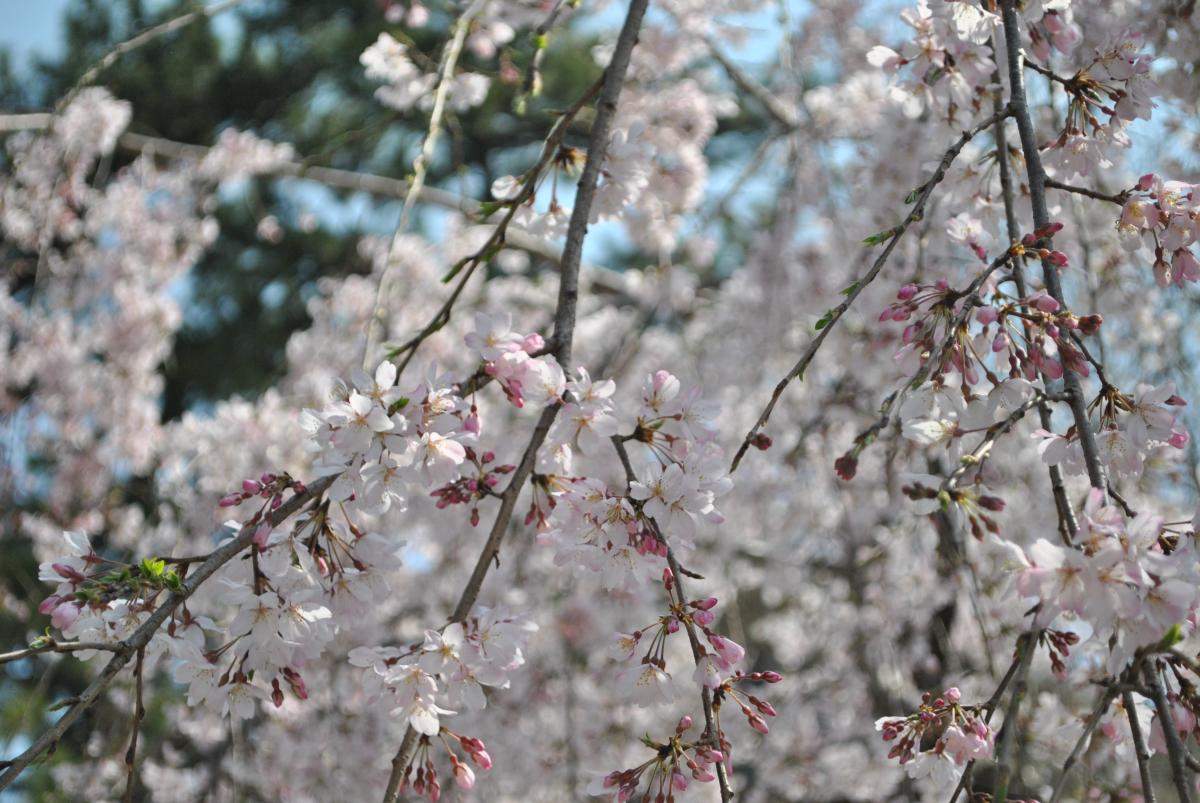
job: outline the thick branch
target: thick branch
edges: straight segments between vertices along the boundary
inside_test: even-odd
[[[1020,24],[1013,0],[1004,0],[1002,7],[1010,89],[1009,107],[1016,122],[1026,163],[1031,202],[1035,229],[1045,229],[1050,223],[1045,194],[1046,179],[1025,95],[1023,67],[1024,55],[1020,43]],[[1069,365],[1063,364],[1063,380],[1079,437],[1091,485],[1102,490],[1106,487],[1105,474],[1086,409],[1080,377]],[[1066,306],[1058,268],[1048,260],[1043,260],[1043,277],[1047,292],[1061,304]]]
[[[632,0],[604,78],[589,142],[586,164],[580,179],[561,262],[561,272],[553,336],[558,360],[567,371],[571,360],[583,242],[588,226],[592,204],[602,164],[608,148],[610,131],[617,104],[649,0]],[[537,453],[560,407],[552,406],[543,411],[522,459],[502,497],[501,504],[487,541],[452,616],[453,621],[465,618],[474,606],[487,573],[498,553],[519,494],[535,463]],[[392,769],[384,795],[384,803],[393,803],[397,800],[404,771],[413,758],[418,739],[416,731],[409,725],[392,763]]]
[[[1174,784],[1181,803],[1192,803],[1193,797],[1191,792],[1192,780],[1187,764],[1187,751],[1181,739],[1171,711],[1171,706],[1152,659],[1143,665],[1143,675],[1158,715],[1160,727],[1164,735]]]
[[[1156,799],[1151,772],[1149,767],[1150,755],[1137,715],[1135,704],[1130,691],[1123,691],[1122,698],[1133,740],[1142,788],[1144,803],[1156,803]]]

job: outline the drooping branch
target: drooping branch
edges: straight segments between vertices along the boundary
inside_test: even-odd
[[[606,155],[613,118],[649,0],[632,0],[604,77],[589,141],[586,163],[580,179],[563,252],[553,339],[556,357],[565,370],[569,370],[576,317],[582,247],[589,223],[591,208],[604,159]],[[536,462],[536,455],[560,409],[560,405],[551,405],[542,412],[520,462],[502,496],[500,507],[484,547],[451,617],[452,622],[464,620],[474,606],[485,578],[498,553],[519,495]],[[384,803],[394,803],[398,798],[405,771],[412,759],[417,746],[418,734],[410,724],[392,761],[391,773],[383,796]]]
[[[370,316],[368,320],[362,360],[367,369],[366,361],[370,359],[371,347],[386,313],[380,304],[390,287],[394,255],[407,229],[413,208],[424,184],[429,164],[434,156],[441,132],[446,103],[455,70],[473,20],[482,10],[488,0],[474,0],[454,23],[454,32],[442,55],[428,128],[419,153],[413,165],[413,177],[406,193],[398,222],[394,231],[378,282]]]
[[[1023,51],[1020,42],[1020,24],[1014,0],[1003,0],[1002,11],[1010,93],[1009,106],[1017,126],[1026,165],[1031,206],[1036,230],[1042,230],[1051,225],[1045,196],[1046,178],[1024,90]],[[1092,487],[1106,489],[1105,472],[1088,416],[1080,377],[1068,363],[1063,365],[1063,379]],[[1063,306],[1067,307],[1057,266],[1045,258],[1042,262],[1044,282],[1048,293]]]
[[[56,114],[65,109],[81,90],[93,83],[101,73],[113,65],[124,55],[143,46],[160,37],[181,29],[201,19],[209,18],[239,5],[245,0],[221,0],[221,1],[184,14],[149,28],[118,44],[88,68],[80,77],[67,93],[62,96],[54,108]]]
[[[1060,799],[1066,785],[1071,770],[1089,742],[1101,719],[1117,695],[1117,689],[1114,685],[1101,692],[1097,704],[1087,720],[1085,727],[1064,764],[1058,781],[1055,786],[1049,803],[1057,803]],[[1130,697],[1127,691],[1125,697]]]
[[[958,140],[944,153],[934,174],[920,187],[911,211],[900,223],[870,239],[879,243],[886,241],[884,249],[864,276],[852,284],[842,303],[827,312],[823,320],[824,324],[797,362],[777,384],[767,404],[737,450],[731,464],[730,473],[735,472],[755,438],[768,421],[773,410],[789,384],[796,379],[803,379],[804,374],[829,334],[865,288],[875,280],[911,224],[923,218],[925,207],[935,188],[942,180],[957,156],[969,141],[1009,115],[1009,109],[1004,109],[962,133]]]
[[[678,561],[670,542],[653,517],[645,516],[657,539],[666,546],[668,567],[672,573],[679,605],[684,606],[688,600],[684,585],[685,573]],[[714,712],[712,690],[703,685],[701,691],[702,708],[705,719],[705,731],[703,737],[714,750],[721,750],[720,735]],[[621,436],[614,436],[612,440],[626,476],[626,495],[637,478]],[[694,660],[699,666],[705,655],[693,622],[685,618],[683,622]],[[715,769],[722,802],[727,803],[734,797],[723,762],[716,762]]]
[[[1010,242],[1016,242],[1022,236],[1016,214],[1015,196],[1008,153],[1008,145],[1005,121],[996,122],[993,132],[1007,235]],[[1066,545],[1070,545],[1078,528],[1073,507],[1067,495],[1062,467],[1055,463],[1047,468],[1059,523],[1059,535]],[[1027,298],[1029,294],[1025,278],[1023,262],[1015,259],[1012,264],[1012,275],[1020,298]],[[998,66],[993,75],[994,88],[992,94],[993,110],[998,112],[1003,106],[1003,92],[1000,74]],[[1052,431],[1052,413],[1049,405],[1043,398],[1038,405],[1039,422],[1043,430]],[[992,42],[993,55],[997,58],[1002,46],[1000,34],[994,34]],[[1046,386],[1044,374],[1042,385]]]
[[[1151,772],[1149,767],[1150,753],[1138,719],[1134,700],[1130,691],[1124,691],[1122,698],[1132,736],[1142,789],[1144,803],[1156,803],[1156,799]]]
[[[307,158],[275,162],[263,175],[310,180],[334,189],[349,192],[361,192],[383,198],[405,199],[410,191],[410,184],[405,180],[369,173],[339,169],[314,164]],[[203,160],[213,148],[130,132],[125,132],[118,137],[117,146],[123,151],[151,156],[195,162]],[[420,202],[457,212],[469,218],[480,218],[482,211],[480,203],[471,198],[436,187],[423,186],[416,197]],[[552,243],[531,234],[517,224],[509,222],[503,237],[504,243],[543,259],[557,263],[561,258],[561,251]],[[28,130],[46,130],[50,125],[54,115],[44,112],[25,114],[0,115],[0,134]],[[584,262],[581,266],[581,277],[586,276],[589,284],[602,291],[619,294],[625,293],[623,280],[614,270]],[[573,116],[570,109],[563,114]]]
[[[26,767],[56,744],[69,727],[94,703],[138,652],[147,646],[154,635],[180,605],[192,596],[211,576],[250,545],[259,522],[242,525],[234,538],[216,549],[188,575],[179,592],[170,592],[167,598],[129,637],[110,648],[114,655],[101,672],[70,705],[61,717],[23,752],[8,762],[0,776],[0,792],[11,785]],[[275,528],[311,501],[319,498],[336,479],[336,475],[321,478],[306,486],[305,491],[294,495],[264,517]]]

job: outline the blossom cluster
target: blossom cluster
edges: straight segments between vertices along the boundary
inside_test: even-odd
[[[936,698],[930,693],[925,693],[918,711],[905,717],[884,717],[876,721],[875,726],[885,743],[893,743],[887,757],[897,759],[912,779],[928,778],[935,787],[942,788],[954,782],[968,761],[991,758],[994,747],[994,736],[982,706],[965,706],[961,704],[961,691],[956,687],[950,687]]]
[[[1113,675],[1121,673],[1139,648],[1158,643],[1171,628],[1190,629],[1200,598],[1197,588],[1200,577],[1193,540],[1167,530],[1161,517],[1144,514],[1128,521],[1118,506],[1105,504],[1103,491],[1093,490],[1081,512],[1075,546],[1066,546],[1041,539],[1025,550],[1007,542],[1003,546],[1016,574],[1016,590],[1025,598],[1038,601],[1037,624],[1047,625],[1064,613],[1089,624],[1092,638],[1108,646],[1107,671]]]
[[[1153,272],[1156,282],[1161,287],[1172,285],[1183,287],[1186,282],[1200,281],[1200,265],[1192,248],[1200,239],[1200,185],[1166,180],[1152,173],[1140,178],[1135,190],[1124,203],[1117,227],[1123,245],[1128,252],[1136,252],[1148,246],[1154,254]]]

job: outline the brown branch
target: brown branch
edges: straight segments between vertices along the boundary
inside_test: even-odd
[[[609,145],[609,136],[618,101],[649,0],[632,0],[610,61],[605,72],[590,137],[585,166],[580,179],[564,247],[553,335],[557,360],[569,371],[576,317],[583,241],[588,227],[591,208],[602,165]],[[560,408],[554,404],[543,411],[519,465],[502,496],[500,509],[470,578],[451,617],[452,621],[460,621],[467,616],[477,600],[483,581],[498,553],[521,489],[534,467],[537,452]],[[384,803],[396,803],[405,771],[414,755],[418,739],[417,733],[410,724],[392,761],[392,769],[384,794]]]
[[[113,644],[104,642],[59,642],[47,637],[35,639],[35,645],[27,648],[0,654],[0,665],[44,653],[67,653],[90,650],[103,651],[117,651],[117,646]]]
[[[1125,709],[1135,749],[1135,754],[1138,765],[1143,795],[1144,803],[1156,803],[1156,799],[1151,772],[1149,767],[1150,755],[1136,712],[1136,707],[1130,691],[1126,690],[1122,695],[1123,705]]]
[[[1164,734],[1173,781],[1181,803],[1192,803],[1193,799],[1191,792],[1192,782],[1186,762],[1187,751],[1181,739],[1171,711],[1170,704],[1152,659],[1148,659],[1142,668],[1143,676],[1158,714],[1160,727]]]
[[[1111,203],[1122,207],[1131,194],[1128,190],[1116,194],[1109,194],[1087,188],[1080,187],[1063,183],[1047,177],[1044,182],[1046,187],[1060,190]]]
[[[888,243],[863,278],[855,282],[843,302],[826,314],[826,323],[790,371],[777,384],[767,404],[737,450],[730,467],[730,474],[736,471],[756,435],[766,424],[775,406],[793,379],[802,379],[805,372],[826,338],[860,294],[879,274],[893,251],[911,224],[922,219],[926,204],[936,186],[943,178],[956,157],[970,140],[1010,114],[1009,110],[1005,109],[963,133],[957,141],[946,151],[933,175],[921,186],[912,210],[899,224],[876,236],[879,242],[886,238]]]
[[[1045,193],[1046,178],[1025,94],[1022,64],[1024,56],[1020,41],[1020,24],[1014,0],[1002,0],[1004,38],[1008,63],[1010,97],[1009,106],[1016,122],[1025,159],[1035,230],[1045,229],[1050,223]],[[1102,490],[1106,487],[1105,472],[1086,410],[1080,377],[1069,365],[1063,364],[1063,381],[1078,434],[1091,485]],[[1048,293],[1062,305],[1066,304],[1057,267],[1047,259],[1042,261],[1044,282]]]
[[[235,537],[218,548],[186,578],[180,592],[171,592],[167,598],[133,634],[119,644],[110,646],[113,656],[101,672],[70,705],[61,717],[22,753],[9,761],[0,777],[0,791],[6,789],[28,765],[55,745],[70,726],[94,703],[139,650],[143,649],[176,608],[194,594],[198,588],[226,563],[249,546],[258,526],[256,522],[243,525]],[[308,485],[303,493],[295,494],[265,518],[275,527],[297,512],[312,499],[319,498],[337,477],[327,475]]]

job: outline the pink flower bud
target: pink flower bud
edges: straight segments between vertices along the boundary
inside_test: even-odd
[[[460,761],[455,761],[453,771],[456,783],[460,788],[469,790],[475,785],[475,776],[473,770],[467,765]]]
[[[228,507],[235,506],[241,503],[242,499],[242,495],[235,493],[230,493],[220,499],[219,504],[220,507]]]
[[[242,481],[242,487],[244,492],[252,494],[257,493],[261,490],[261,486],[257,481],[250,479],[246,479]]]
[[[763,734],[769,734],[769,728],[766,722],[762,718],[755,714],[751,714],[748,718],[749,723],[751,727]]]
[[[1031,299],[1032,305],[1039,310],[1048,313],[1053,313],[1059,309],[1059,302],[1051,296],[1043,293],[1035,296]]]
[[[704,626],[711,625],[715,620],[715,616],[710,610],[698,610],[693,615],[693,620],[698,624]]]
[[[680,624],[678,619],[674,617],[670,617],[666,623],[667,632],[673,634],[678,632]]]
[[[537,333],[533,333],[528,335],[523,339],[522,348],[527,353],[532,354],[545,348],[545,342],[543,336]]]
[[[991,350],[994,353],[1005,350],[1009,344],[1009,338],[1006,332],[1000,331],[992,341]]]
[[[944,692],[944,696],[949,702],[954,703],[958,702],[961,698],[961,690],[957,687],[951,687]]]
[[[902,286],[897,294],[897,298],[903,301],[907,301],[913,298],[917,294],[919,287],[914,284],[910,283]]]
[[[260,549],[265,549],[267,542],[272,530],[271,525],[269,521],[263,521],[256,529],[252,538],[253,543]]]
[[[46,615],[50,614],[53,610],[62,600],[58,595],[51,595],[41,602],[38,607],[38,612]]]
[[[685,791],[689,784],[687,777],[682,774],[678,769],[672,771],[671,784],[674,789],[678,791]]]
[[[679,721],[677,726],[676,733],[681,734],[690,729],[693,725],[693,719],[688,715],[683,715]]]
[[[978,322],[983,325],[988,325],[998,320],[999,313],[994,306],[986,305],[977,309],[975,313],[975,317]]]
[[[1047,258],[1050,263],[1058,267],[1067,267],[1069,263],[1069,260],[1066,254],[1060,251],[1051,251]]]
[[[51,622],[52,626],[60,630],[65,630],[71,626],[79,617],[80,611],[79,607],[73,602],[63,602],[56,606],[51,613]]]
[[[1176,448],[1181,449],[1185,448],[1190,439],[1189,433],[1185,430],[1181,430],[1177,431],[1173,431],[1168,441],[1170,445]]]
[[[780,673],[773,671],[765,671],[765,672],[760,673],[762,681],[772,684],[779,682],[784,678]]]
[[[1158,178],[1155,174],[1149,173],[1140,177],[1137,186],[1139,190],[1146,191],[1150,190]]]

